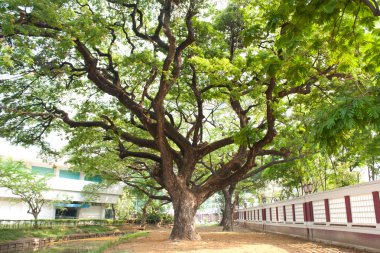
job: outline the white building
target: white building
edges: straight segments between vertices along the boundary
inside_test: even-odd
[[[220,207],[220,202],[217,198],[223,197],[216,194],[212,196],[204,202],[198,210],[197,210],[195,218],[196,223],[200,224],[209,223],[218,223],[221,221],[222,217],[222,212]]]
[[[43,175],[48,174],[52,175],[48,182],[50,190],[43,194],[44,198],[48,201],[43,207],[38,217],[40,219],[71,218],[78,218],[101,219],[105,218],[106,214],[106,204],[115,204],[122,193],[123,189],[122,185],[118,184],[101,191],[98,198],[89,204],[83,203],[84,199],[82,192],[84,186],[88,184],[101,181],[100,176],[91,177],[87,177],[84,173],[73,171],[66,167],[58,167],[47,164],[26,162],[25,164],[35,173]],[[19,197],[12,194],[10,190],[0,187],[0,220],[26,220],[33,219],[32,215],[27,213],[28,205],[21,201]]]

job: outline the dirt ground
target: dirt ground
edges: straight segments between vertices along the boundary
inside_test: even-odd
[[[222,232],[221,227],[213,226],[201,227],[196,230],[201,234],[202,240],[193,242],[183,241],[169,241],[168,239],[170,232],[170,228],[150,228],[146,230],[150,232],[148,236],[135,239],[119,245],[106,253],[119,253],[123,252],[136,253],[158,253],[162,252],[169,253],[181,253],[185,252],[200,253],[218,252],[219,253],[227,253],[231,252],[236,253],[321,253],[319,252],[328,253],[358,253],[363,251],[361,251],[324,244],[311,242],[297,238],[281,235],[269,234],[251,231],[240,227],[236,227],[234,232]]]

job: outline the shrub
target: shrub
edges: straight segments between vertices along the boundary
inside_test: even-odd
[[[161,218],[162,222],[162,224],[172,224],[174,219],[172,215],[170,214],[162,214]]]
[[[163,213],[153,212],[149,212],[148,214],[147,212],[146,223],[149,224],[156,224],[160,222],[163,224],[172,224],[173,222],[173,216],[169,214]],[[139,224],[141,223],[141,218],[142,214],[138,214],[138,217],[135,222]]]
[[[146,222],[149,224],[156,224],[160,222],[161,220],[161,214],[159,213],[151,212],[153,213],[148,213],[147,215]]]
[[[123,225],[128,221],[122,220],[100,219],[39,219],[37,221],[38,227],[47,227],[66,226],[70,226],[74,227],[76,226],[97,225]],[[0,229],[10,229],[25,228],[32,227],[35,221],[32,220],[0,220]]]

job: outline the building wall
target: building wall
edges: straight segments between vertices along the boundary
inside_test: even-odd
[[[27,204],[14,199],[0,199],[0,220],[28,220],[33,219],[32,215],[27,213],[28,209]],[[105,205],[97,205],[95,206],[91,206],[88,208],[78,208],[78,218],[85,219],[105,219]],[[55,215],[56,209],[51,203],[46,203],[43,207],[38,217],[40,219],[55,219]]]
[[[105,209],[104,205],[101,205],[97,206],[91,206],[88,208],[80,208],[78,218],[97,219],[104,219],[105,217]]]
[[[58,178],[54,177],[49,180],[48,184],[51,190],[43,194],[45,198],[51,200],[58,200],[56,199],[63,200],[68,199],[72,201],[85,201],[81,193],[83,189],[83,187],[91,183],[91,182],[80,180],[62,178]],[[99,195],[99,199],[98,199],[93,202],[102,203],[117,203],[118,198],[122,194],[123,186],[118,184],[113,186],[112,186],[105,190],[101,190]]]
[[[88,177],[83,173],[75,172],[71,171],[67,168],[59,168],[51,165],[27,163],[27,165],[37,176],[39,175],[50,174],[52,177],[47,181],[50,190],[44,193],[43,196],[47,201],[70,201],[80,203],[85,201],[82,195],[83,187],[89,184],[99,182],[101,177]],[[13,195],[11,191],[5,188],[0,187],[0,220],[22,220],[33,219],[32,215],[27,213],[28,208],[27,204],[20,201],[20,197]],[[99,198],[93,201],[96,205],[85,208],[78,209],[78,218],[87,218],[100,219],[105,218],[105,204],[115,204],[123,191],[123,184],[117,184],[105,189],[101,190],[99,194]],[[43,219],[54,219],[56,209],[52,204],[46,203],[43,207],[38,218]]]
[[[3,220],[26,220],[33,219],[32,215],[27,213],[28,209],[28,205],[25,203],[15,199],[0,199],[0,219]],[[40,214],[39,214],[38,218],[43,219],[54,219],[55,217],[55,209],[51,204],[47,203],[43,207]]]

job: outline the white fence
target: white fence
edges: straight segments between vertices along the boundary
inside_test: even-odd
[[[367,183],[333,190],[315,194],[308,195],[298,198],[238,210],[238,215],[237,220],[246,221],[269,223],[313,224],[331,226],[335,225],[351,227],[354,226],[372,228],[380,228],[380,202],[379,198],[380,186],[380,181]]]
[[[357,246],[380,249],[380,201],[379,197],[380,187],[380,181],[373,181],[375,182],[366,183],[308,195],[298,198],[248,208],[240,209],[235,213],[235,219],[239,222],[258,230],[273,232],[292,234],[315,240],[335,242]],[[365,238],[369,238],[377,240],[376,244],[370,245],[366,244]],[[339,238],[334,236],[333,232],[340,232]],[[344,238],[351,241],[346,242]]]
[[[379,197],[380,187],[380,181],[373,181],[375,182],[366,183],[314,194],[307,195],[302,197],[248,208],[240,209],[235,213],[235,220],[240,223],[252,229],[267,232],[279,233],[303,237],[312,240],[340,244],[358,248],[364,248],[374,252],[380,252],[380,201]]]

